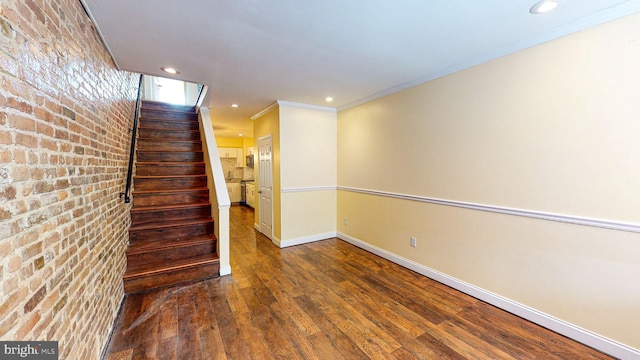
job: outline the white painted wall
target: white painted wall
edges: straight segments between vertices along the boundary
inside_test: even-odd
[[[282,197],[281,204],[282,223],[281,238],[281,246],[335,236],[337,165],[337,115],[334,109],[329,108],[309,107],[299,104],[279,102],[280,120],[280,168]]]
[[[640,349],[640,234],[634,231],[640,230],[640,65],[640,15],[634,15],[492,61],[338,113],[338,206],[336,226],[340,234],[442,274],[552,317],[583,334],[598,334],[601,339],[612,339],[622,348]],[[416,199],[439,199],[591,219],[629,224],[632,231],[620,231],[388,197],[384,195],[408,194]],[[418,248],[409,247],[409,236],[418,237]],[[378,193],[357,193],[358,188]]]

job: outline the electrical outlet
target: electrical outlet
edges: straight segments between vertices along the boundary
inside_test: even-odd
[[[348,219],[346,216],[344,219],[344,225],[348,225]]]
[[[415,237],[411,237],[410,240],[410,246],[412,247],[416,247],[417,245],[417,238]]]

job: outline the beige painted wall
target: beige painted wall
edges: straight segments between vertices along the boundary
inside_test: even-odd
[[[281,238],[281,197],[279,189],[281,188],[280,181],[280,149],[279,110],[277,106],[253,121],[253,127],[256,151],[259,139],[266,136],[271,135],[272,139],[272,143],[273,189],[273,231],[276,238]],[[256,183],[256,198],[255,219],[255,223],[259,223],[259,204],[257,196],[257,191],[259,188],[259,171],[258,166],[254,167]]]
[[[326,190],[324,191],[315,191],[284,193],[282,195],[282,231],[280,239],[285,243],[293,241],[298,241],[305,242],[324,239],[331,237],[335,237],[337,200],[336,190]]]
[[[243,148],[244,144],[244,138],[238,138],[220,137],[216,137],[216,142],[218,146],[218,147],[237,148]]]
[[[637,101],[640,88],[640,15],[634,15],[462,71],[434,81],[338,113],[338,186],[343,186],[626,222],[640,223],[640,108]],[[640,260],[640,234],[546,221],[349,192],[339,190],[337,220],[338,231],[619,342],[640,350]],[[409,236],[418,236],[418,248],[409,247]],[[343,225],[343,217],[349,217],[349,225]]]
[[[335,233],[336,203],[337,163],[337,116],[336,112],[280,105],[280,137],[282,204],[282,240],[302,239],[328,233]],[[333,189],[321,190],[328,187]]]

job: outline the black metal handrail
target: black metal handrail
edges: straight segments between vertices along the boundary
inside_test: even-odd
[[[203,101],[204,91],[203,91],[205,87],[201,84],[197,84],[198,90],[198,96],[196,100],[195,106],[198,107],[201,103]]]
[[[142,91],[143,77],[145,75],[140,75],[137,99],[135,111],[133,127],[130,131],[132,133],[132,137],[129,158],[128,170],[125,191],[120,193],[120,197],[124,197],[124,202],[128,204],[131,200],[131,189],[133,173],[133,166],[135,153],[137,134],[140,111],[142,95]]]

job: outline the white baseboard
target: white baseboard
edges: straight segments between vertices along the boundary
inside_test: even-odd
[[[219,275],[221,276],[230,275],[231,273],[231,266],[229,265],[227,266],[221,266],[219,270]]]
[[[283,248],[313,242],[323,240],[330,238],[336,237],[336,232],[328,232],[326,233],[318,234],[286,240],[281,240],[274,237],[272,240],[275,245],[281,248]]]
[[[547,314],[504,297],[485,290],[395,254],[338,231],[337,237],[356,246],[418,273],[493,305],[570,338],[610,355],[622,359],[640,359],[640,350],[632,348]]]

